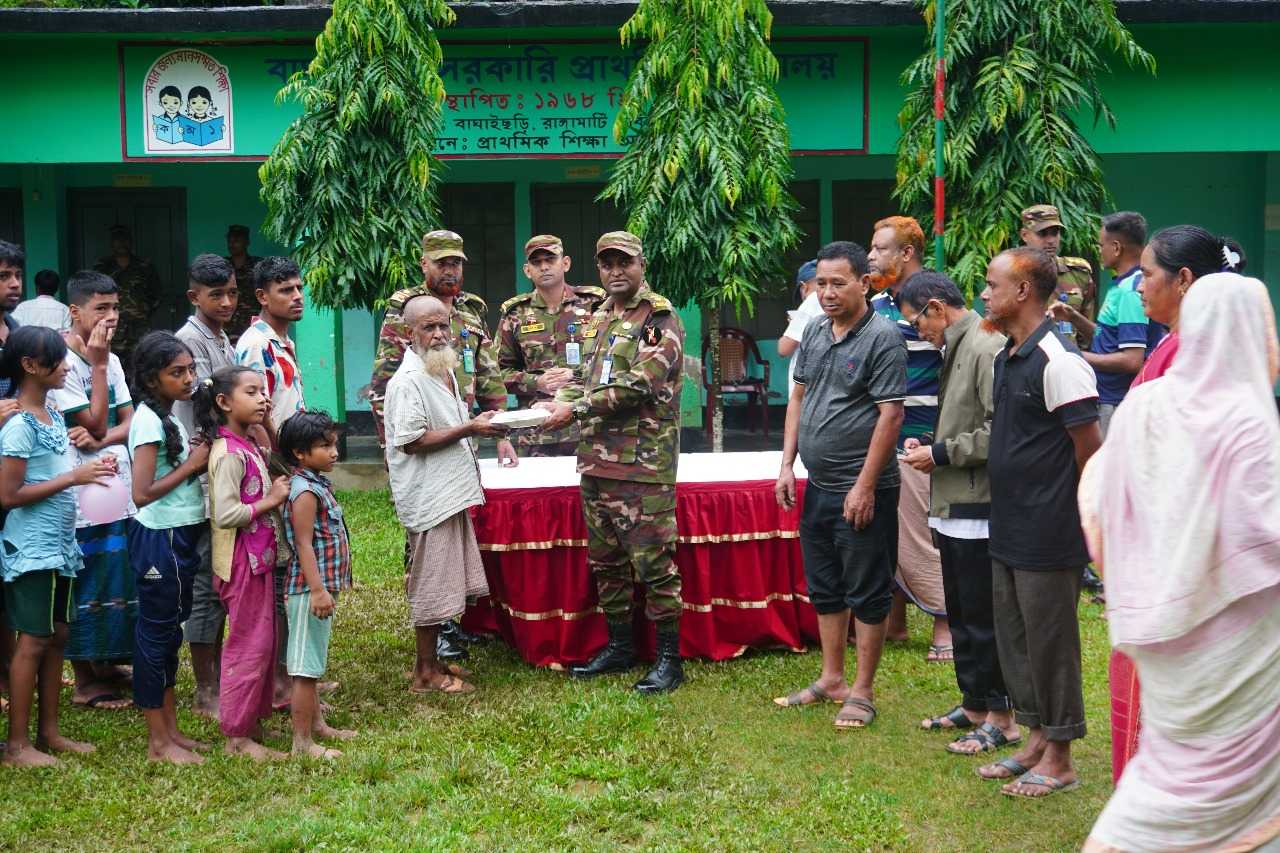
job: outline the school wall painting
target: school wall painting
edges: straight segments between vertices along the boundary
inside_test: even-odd
[[[191,48],[179,48],[164,53],[153,62],[142,80],[140,92],[144,130],[144,150],[147,155],[170,156],[186,154],[229,154],[234,152],[232,87],[229,71],[208,52]]]

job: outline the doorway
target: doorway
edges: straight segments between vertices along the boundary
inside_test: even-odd
[[[0,240],[22,245],[25,241],[23,233],[22,200],[21,190],[17,189],[0,188]]]
[[[67,272],[91,268],[100,260],[110,255],[110,229],[118,224],[129,228],[132,235],[132,250],[135,255],[150,262],[156,270],[162,285],[161,301],[151,325],[153,329],[176,329],[190,313],[185,279],[187,264],[186,190],[182,188],[166,188],[160,189],[76,188],[68,190],[68,216],[70,233]]]
[[[467,260],[463,289],[484,298],[488,306],[487,322],[491,330],[496,329],[501,303],[513,294],[516,271],[514,255],[514,189],[511,183],[445,184],[440,187],[440,207],[443,226],[462,235]]]
[[[597,201],[596,196],[604,189],[604,184],[540,184],[532,186],[533,218],[533,229],[536,234],[551,234],[561,238],[566,254],[572,258],[572,264],[568,279],[571,284],[600,285],[594,261],[596,242],[601,235],[612,231],[626,229],[626,216],[612,201]]]

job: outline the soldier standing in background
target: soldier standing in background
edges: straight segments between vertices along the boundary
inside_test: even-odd
[[[391,296],[379,333],[371,381],[368,394],[380,443],[385,444],[383,417],[387,385],[399,367],[412,339],[411,331],[403,320],[403,308],[414,296],[430,293],[440,299],[450,311],[452,345],[458,357],[455,375],[459,392],[470,412],[476,403],[482,411],[501,411],[507,408],[507,394],[497,362],[494,343],[484,318],[488,308],[482,298],[461,290],[466,259],[462,236],[447,230],[435,230],[423,235],[420,264],[424,275],[424,284],[398,291]],[[464,632],[456,622],[447,622],[440,626],[437,643],[437,657],[444,660],[467,658],[467,653],[461,643],[480,639]],[[504,464],[517,465],[516,452],[510,441],[504,438],[497,442],[497,456]]]
[[[261,258],[248,253],[250,242],[250,233],[247,226],[239,224],[228,225],[226,240],[228,254],[225,258],[231,265],[234,271],[239,297],[237,308],[231,319],[225,326],[225,331],[233,344],[248,327],[259,310],[253,277],[254,268]]]
[[[597,286],[568,286],[565,280],[572,259],[564,253],[563,242],[555,235],[537,235],[525,243],[526,262],[522,271],[535,284],[534,291],[518,294],[502,304],[498,336],[498,360],[507,390],[517,398],[520,408],[527,408],[539,400],[552,400],[559,389],[574,379],[582,362],[583,334],[591,317],[607,294]],[[524,456],[567,456],[576,454],[579,435],[577,423],[571,423],[564,430],[527,433],[518,438]]]
[[[118,324],[110,348],[127,364],[131,364],[132,355],[137,343],[153,326],[155,313],[160,305],[162,286],[158,273],[152,263],[133,254],[131,231],[123,225],[114,225],[109,230],[111,254],[99,260],[93,269],[109,276],[115,281],[120,295]]]
[[[1082,258],[1059,255],[1064,227],[1057,207],[1049,204],[1036,204],[1021,211],[1022,226],[1020,234],[1023,244],[1046,252],[1055,259],[1058,275],[1058,293],[1067,295],[1066,303],[1081,313],[1093,323],[1097,317],[1096,300],[1096,287],[1090,262]],[[1093,329],[1074,328],[1077,345],[1083,352],[1090,348]]]
[[[684,329],[670,301],[648,288],[640,239],[626,231],[605,233],[597,242],[597,268],[608,297],[592,317],[582,335],[585,348],[580,378],[560,389],[554,401],[535,404],[553,412],[543,428],[554,431],[575,422],[582,428],[578,456],[584,514],[588,531],[588,561],[595,577],[600,606],[607,617],[608,645],[587,664],[570,669],[572,677],[587,678],[631,668],[635,662],[632,628],[633,585],[636,579],[646,586],[646,617],[656,623],[658,655],[652,670],[633,688],[646,694],[676,690],[684,680],[679,648],[680,576],[675,561],[677,535],[675,513]]]

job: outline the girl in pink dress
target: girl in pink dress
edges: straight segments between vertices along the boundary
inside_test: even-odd
[[[223,645],[219,702],[221,730],[227,739],[226,752],[247,755],[257,760],[283,758],[284,754],[261,745],[261,721],[271,714],[276,645],[273,570],[282,555],[278,510],[289,494],[288,478],[281,476],[268,484],[267,466],[258,447],[248,435],[251,427],[262,424],[270,407],[263,377],[249,367],[233,366],[218,370],[198,388],[193,398],[197,427],[212,444],[209,460],[209,488],[213,556],[214,586],[226,610],[228,633]]]

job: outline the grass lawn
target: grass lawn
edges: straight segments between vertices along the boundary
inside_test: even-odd
[[[342,494],[354,540],[358,589],[341,598],[330,659],[330,674],[341,681],[332,722],[362,731],[336,763],[284,762],[265,766],[213,752],[204,766],[185,770],[146,762],[144,725],[137,713],[71,709],[64,691],[64,731],[99,746],[92,756],[67,756],[61,769],[20,772],[0,767],[0,849],[510,849],[639,847],[668,849],[1077,850],[1110,793],[1105,624],[1097,606],[1081,605],[1089,737],[1077,744],[1082,788],[1041,802],[1012,800],[972,773],[979,760],[944,753],[947,736],[919,731],[918,719],[950,708],[957,695],[951,666],[924,663],[928,621],[913,612],[911,642],[887,649],[878,679],[879,720],[865,732],[836,733],[831,724],[836,705],[782,711],[768,700],[812,681],[820,664],[817,653],[762,652],[724,663],[687,662],[688,684],[670,697],[640,698],[627,689],[635,675],[578,684],[555,672],[532,669],[498,641],[472,650],[479,692],[463,699],[412,696],[405,687],[413,652],[401,587],[402,537],[385,492]],[[215,725],[188,713],[193,681],[184,661],[178,690],[181,720],[189,734],[220,743]],[[287,750],[287,717],[273,720],[271,745]]]

